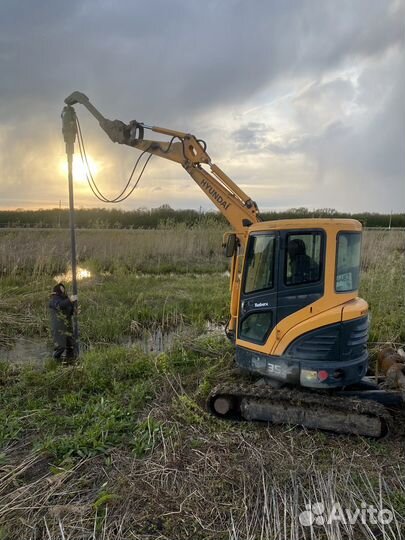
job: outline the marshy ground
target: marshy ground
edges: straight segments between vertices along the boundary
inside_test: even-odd
[[[78,231],[80,264],[92,273],[80,283],[80,329],[84,352],[77,366],[61,367],[50,360],[47,300],[55,275],[65,272],[68,259],[68,234],[64,231],[0,231],[0,256],[2,268],[0,283],[0,429],[0,538],[31,538],[182,539],[187,538],[248,540],[269,538],[370,539],[374,538],[397,539],[405,534],[405,439],[397,434],[378,441],[308,431],[294,427],[222,422],[204,412],[204,398],[217,382],[239,377],[233,366],[233,349],[218,329],[227,319],[229,296],[227,264],[221,253],[221,230]],[[363,246],[361,295],[368,300],[372,314],[370,345],[371,351],[384,342],[405,343],[405,231],[366,231]],[[323,501],[328,508],[334,501],[351,508],[364,504],[392,509],[395,519],[388,525],[333,523],[306,529],[297,518],[306,504]],[[171,337],[158,351],[142,346],[143,335],[157,332]],[[31,351],[23,343],[43,347]]]

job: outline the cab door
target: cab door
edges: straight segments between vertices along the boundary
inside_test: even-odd
[[[238,333],[238,340],[259,344],[264,344],[277,322],[277,289],[279,257],[278,253],[279,233],[274,231],[250,233],[247,245],[240,298]]]
[[[280,230],[280,256],[278,279],[278,298],[277,323],[290,315],[321,298],[324,293],[325,260],[326,246],[326,232],[321,229],[299,229],[295,230]]]

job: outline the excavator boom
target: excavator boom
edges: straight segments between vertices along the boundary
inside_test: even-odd
[[[98,120],[101,127],[107,134],[113,142],[126,145],[156,156],[181,164],[195,182],[224,216],[237,233],[241,244],[245,244],[245,237],[244,230],[251,225],[260,221],[258,208],[255,202],[224,173],[217,165],[213,164],[210,157],[207,153],[205,143],[194,136],[183,132],[155,126],[151,126],[135,121],[126,124],[118,120],[108,120],[92,105],[87,96],[79,92],[74,92],[65,99],[65,103],[69,106],[79,103],[85,106],[90,113]],[[171,138],[170,142],[165,142],[144,139],[144,130],[150,130],[157,133],[167,135]],[[204,166],[209,167],[209,172]]]

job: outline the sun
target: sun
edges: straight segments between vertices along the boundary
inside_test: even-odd
[[[74,155],[73,160],[73,182],[86,183],[87,181],[87,168],[79,155]],[[87,155],[87,160],[91,174],[92,174],[93,178],[96,176],[100,169],[99,165],[91,156]],[[59,169],[61,174],[67,178],[68,170],[66,159],[60,160]]]

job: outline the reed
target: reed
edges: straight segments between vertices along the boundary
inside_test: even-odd
[[[371,315],[370,342],[376,345],[388,341],[402,345],[405,341],[405,231],[365,231],[362,252],[362,271],[360,289],[360,295],[368,301]]]
[[[223,255],[221,245],[222,229],[187,229],[180,227],[175,229],[153,230],[78,230],[79,264],[92,271],[92,279],[81,282],[80,291],[82,309],[81,318],[84,339],[88,342],[119,342],[119,336],[133,334],[135,322],[145,328],[161,324],[166,328],[175,326],[179,322],[196,323],[206,321],[225,322],[228,311],[229,295],[226,276],[221,274],[228,268],[228,261]],[[0,340],[5,346],[14,335],[47,336],[48,319],[46,300],[55,278],[69,267],[69,239],[66,231],[14,230],[0,231]],[[405,343],[405,231],[365,230],[363,239],[360,295],[369,302],[371,315],[370,342],[375,343],[390,341],[396,343]]]
[[[222,251],[222,229],[187,229],[180,227],[173,229],[143,230],[77,230],[77,253],[79,264],[84,264],[97,271],[112,272],[120,269],[153,273],[173,272],[184,273],[193,271],[208,272],[222,271],[228,267]],[[59,274],[66,271],[70,263],[70,238],[67,230],[43,230],[27,229],[25,230],[0,230],[0,271],[3,276],[35,276]]]

